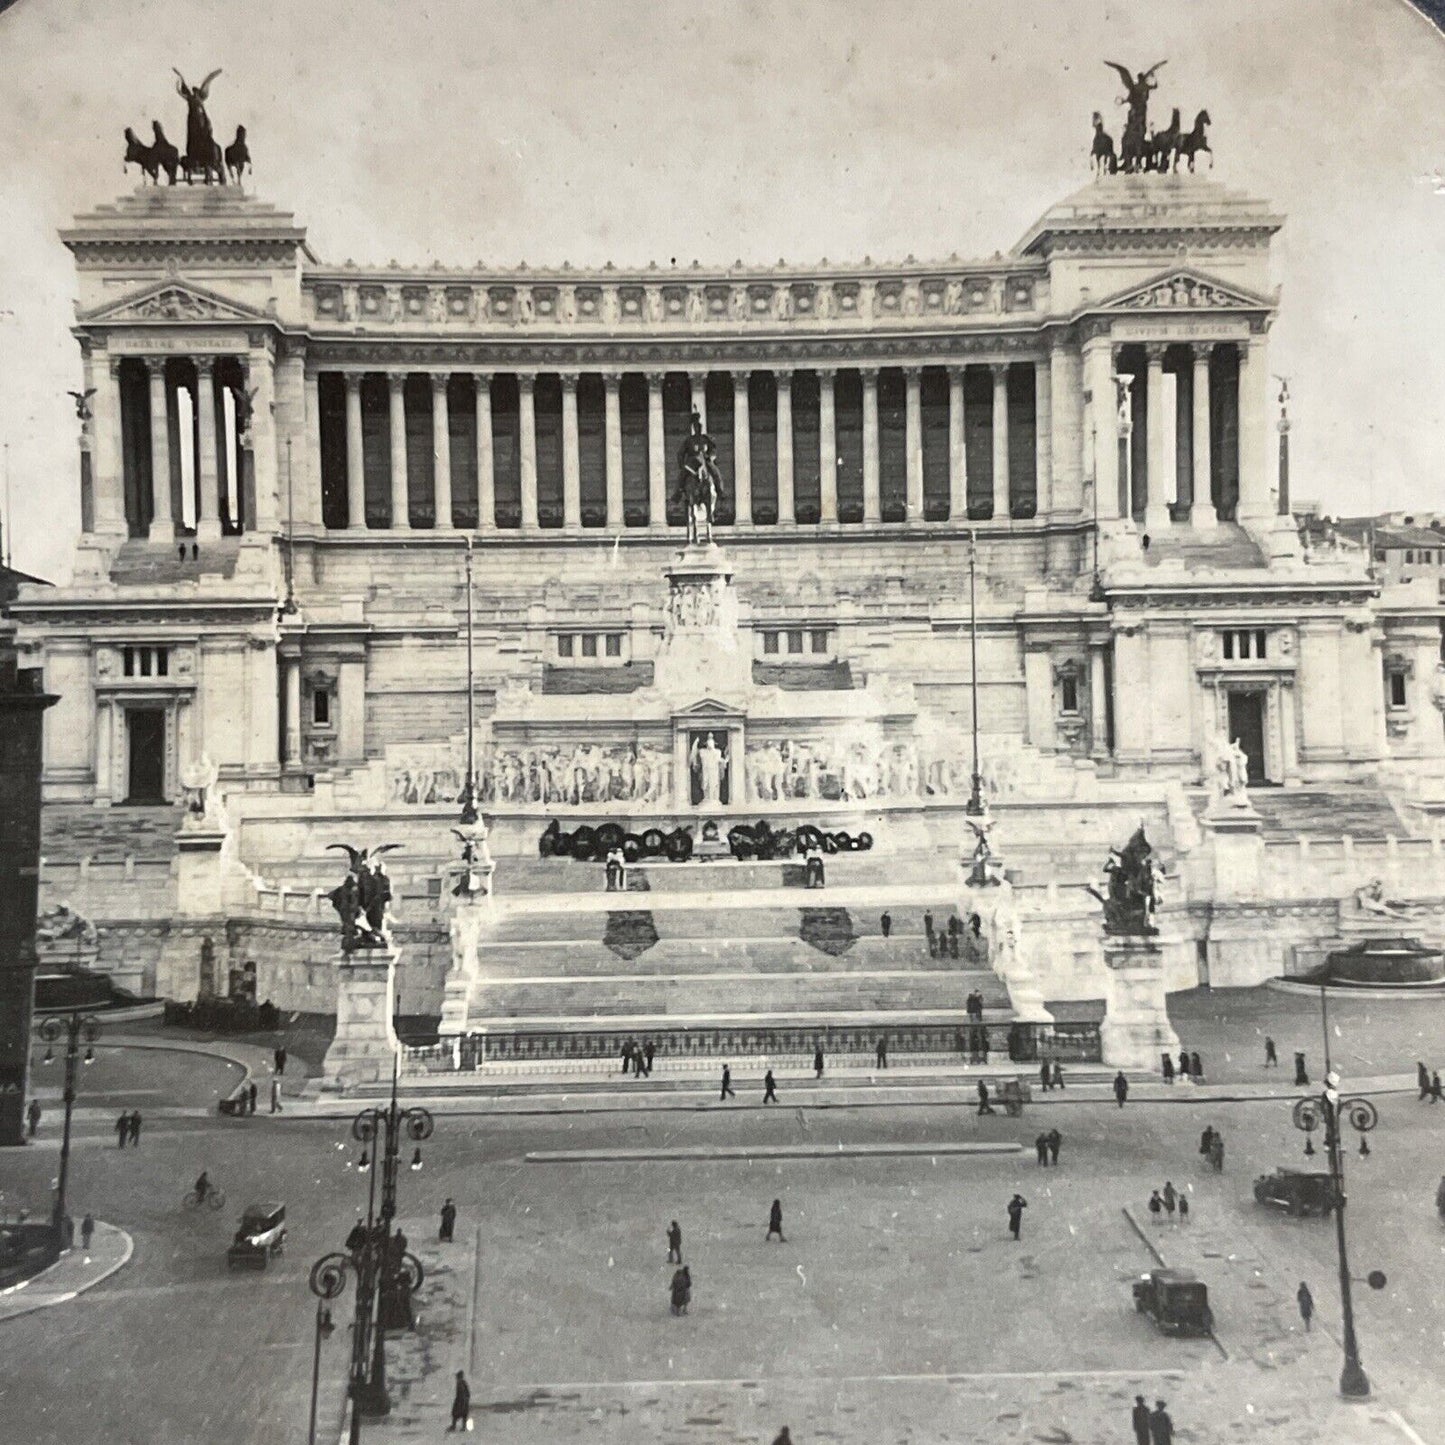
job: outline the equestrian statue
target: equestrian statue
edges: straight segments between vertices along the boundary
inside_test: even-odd
[[[712,529],[721,487],[721,476],[717,461],[716,444],[704,429],[699,412],[695,408],[691,414],[691,431],[679,450],[679,469],[678,488],[685,507],[689,545],[712,542]]]

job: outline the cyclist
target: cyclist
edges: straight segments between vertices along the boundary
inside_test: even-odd
[[[195,1183],[194,1190],[198,1203],[203,1205],[211,1191],[212,1187],[207,1171],[203,1169]]]

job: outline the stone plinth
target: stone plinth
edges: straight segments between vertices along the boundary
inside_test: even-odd
[[[223,871],[222,854],[227,835],[224,829],[194,827],[181,829],[176,835],[177,855],[177,912],[186,917],[214,917],[224,914]]]
[[[1104,953],[1107,972],[1105,1017],[1101,1027],[1103,1061],[1114,1068],[1151,1071],[1157,1067],[1164,1052],[1177,1053],[1180,1040],[1170,1024],[1167,1012],[1163,948],[1155,937],[1105,934]]]
[[[340,953],[335,962],[337,981],[336,1032],[323,1064],[323,1086],[343,1090],[361,1084],[376,1083],[390,1078],[399,1046],[393,1024],[395,1004],[395,969],[400,956],[398,949],[374,949]]]
[[[1263,892],[1263,821],[1242,793],[1237,803],[1228,798],[1213,803],[1201,821],[1212,852],[1214,868],[1213,898],[1217,901],[1259,897]]]
[[[751,651],[740,646],[738,600],[730,563],[716,543],[688,545],[665,570],[669,590],[663,639],[654,664],[654,685],[661,693],[689,698],[751,690]]]
[[[451,962],[445,981],[439,1031],[442,1036],[459,1035],[468,1031],[470,999],[480,974],[479,946],[484,931],[493,919],[495,911],[490,891],[461,897],[453,914],[450,927],[451,943]]]

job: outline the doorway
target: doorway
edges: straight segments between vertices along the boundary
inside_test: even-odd
[[[165,802],[165,713],[162,709],[137,708],[127,710],[128,742],[128,785],[126,802],[133,804],[159,804]]]
[[[1264,736],[1264,693],[1256,691],[1231,691],[1228,695],[1228,723],[1230,739],[1238,743],[1247,757],[1247,781],[1250,786],[1266,783]]]

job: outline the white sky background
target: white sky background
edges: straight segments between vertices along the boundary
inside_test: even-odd
[[[66,390],[80,385],[70,258],[54,234],[75,213],[124,191],[121,130],[158,119],[183,147],[186,115],[169,67],[195,82],[219,65],[208,108],[223,143],[246,123],[261,197],[294,211],[327,261],[646,263],[981,256],[1009,248],[1043,210],[1087,181],[1092,110],[1119,136],[1118,83],[1104,57],[1137,69],[1167,56],[1151,116],[1210,109],[1217,180],[1268,198],[1289,220],[1275,247],[1284,311],[1272,335],[1271,369],[1292,379],[1292,491],[1343,513],[1445,504],[1445,41],[1396,0],[630,0],[24,0],[0,18],[0,430],[9,438],[15,566],[61,580],[79,520],[75,425]]]

